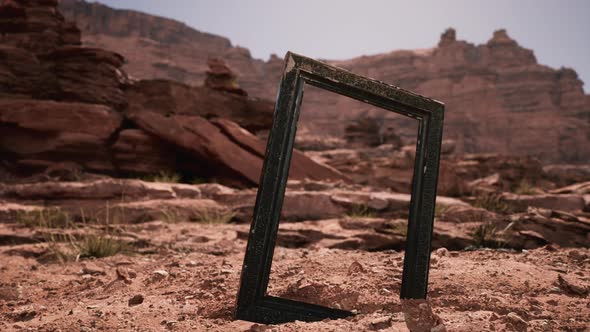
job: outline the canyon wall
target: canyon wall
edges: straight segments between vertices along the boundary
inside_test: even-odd
[[[522,47],[503,30],[495,31],[489,41],[484,44],[476,45],[456,39],[455,30],[449,29],[443,33],[437,46],[426,50],[405,50],[382,54],[359,57],[345,61],[329,61],[334,65],[414,91],[444,102],[447,106],[444,137],[456,140],[456,151],[460,153],[489,152],[534,155],[548,162],[590,163],[590,96],[584,94],[581,81],[574,70],[569,68],[554,69],[538,63],[532,51]],[[267,61],[252,58],[247,48],[232,46],[227,38],[200,32],[176,21],[128,10],[116,10],[100,4],[73,0],[63,0],[60,6],[65,16],[76,21],[84,33],[83,44],[114,50],[124,55],[129,61],[123,68],[137,78],[167,78],[190,84],[202,84],[207,67],[207,58],[216,57],[223,59],[238,75],[240,85],[253,96],[274,99],[282,68],[282,59],[274,55]],[[408,120],[388,115],[378,115],[368,106],[325,92],[308,89],[304,101],[301,130],[306,133],[342,136],[345,128],[361,114],[388,120],[404,138],[411,141],[416,126]]]

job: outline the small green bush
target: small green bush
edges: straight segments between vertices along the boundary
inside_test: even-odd
[[[201,211],[196,212],[190,220],[208,224],[226,224],[230,222],[236,214],[232,210],[224,209],[206,209]]]
[[[510,206],[501,200],[500,196],[491,194],[480,196],[479,195],[473,204],[475,207],[479,207],[493,212],[500,213],[506,213],[510,212]]]
[[[518,184],[518,185],[513,188],[513,192],[519,195],[530,195],[535,194],[534,186],[531,185],[526,179],[522,179]]]
[[[175,183],[179,183],[182,177],[177,173],[176,173],[169,171],[161,171],[156,174],[149,175],[142,178],[142,180],[150,182]]]
[[[366,205],[362,204],[360,205],[354,205],[350,211],[346,213],[346,217],[353,218],[376,218],[376,214]]]

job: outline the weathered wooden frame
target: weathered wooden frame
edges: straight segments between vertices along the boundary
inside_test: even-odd
[[[443,126],[444,104],[385,83],[353,74],[347,71],[288,51],[285,58],[285,67],[278,93],[272,126],[269,137],[246,250],[235,311],[235,318],[261,323],[273,324],[297,320],[306,321],[315,321],[327,318],[342,318],[353,314],[349,312],[267,295],[267,290],[280,216],[289,170],[304,85],[309,84],[391,111],[413,118],[419,122],[405,256],[400,298],[425,299],[427,294],[430,253]]]

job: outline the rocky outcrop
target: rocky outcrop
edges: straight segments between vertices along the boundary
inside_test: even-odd
[[[391,83],[445,102],[447,109],[445,117],[445,138],[456,140],[457,154],[489,152],[513,155],[518,154],[534,155],[544,161],[588,164],[590,153],[589,120],[590,102],[575,71],[569,68],[553,69],[538,63],[532,51],[522,47],[504,30],[497,30],[487,43],[476,45],[458,40],[454,29],[449,29],[442,35],[437,47],[426,50],[406,50],[370,56],[363,56],[345,61],[331,61],[335,65],[346,68],[356,73]],[[98,45],[122,52],[130,61],[126,67],[132,74],[142,78],[170,78],[193,84],[202,81],[206,75],[205,61],[211,57],[222,58],[239,76],[239,84],[253,96],[274,99],[283,66],[281,58],[273,56],[266,62],[252,58],[247,49],[232,46],[226,38],[201,33],[180,23],[132,11],[115,10],[99,4],[89,4],[81,1],[69,0],[60,4],[67,16],[79,22],[87,35],[84,42],[89,45]],[[306,90],[304,109],[301,115],[301,127],[310,129],[312,133],[344,138],[344,129],[369,109],[366,106],[332,94]],[[397,135],[410,140],[415,139],[415,128],[410,120],[388,116],[384,119],[398,130]],[[122,23],[105,25],[106,21]]]
[[[114,218],[120,223],[140,223],[159,220],[171,223],[191,220],[196,221],[208,214],[209,218],[248,224],[251,220],[257,191],[251,189],[237,190],[217,184],[192,185],[157,183],[107,178],[81,182],[59,182],[55,181],[8,185],[0,185],[0,224],[14,221],[25,222],[33,213],[63,211],[75,220]],[[404,250],[407,234],[407,223],[410,195],[381,191],[368,187],[352,187],[348,185],[309,181],[291,181],[288,186],[281,213],[281,225],[277,245],[288,247],[321,247],[354,250]],[[509,217],[469,205],[461,200],[439,196],[436,205],[444,211],[436,215],[433,237],[433,248],[444,247],[451,250],[459,250],[471,247],[492,246],[525,249],[536,248],[551,243],[569,247],[589,247],[590,221],[585,213],[571,213],[558,210],[531,207]],[[238,238],[247,238],[247,224],[238,231]]]
[[[240,88],[236,82],[237,76],[225,63],[224,61],[218,58],[211,58],[208,62],[209,69],[206,73],[207,77],[205,81],[205,86],[212,89],[236,94],[245,96],[247,95],[246,91]]]
[[[79,31],[64,19],[56,9],[57,1],[4,1],[0,8],[0,25],[2,32],[0,50],[0,120],[0,154],[3,160],[2,168],[24,176],[44,171],[49,179],[52,169],[65,162],[78,172],[96,172],[119,176],[136,176],[164,173],[172,174],[184,181],[201,181],[212,178],[227,184],[252,187],[258,183],[264,154],[264,142],[244,129],[254,130],[268,129],[272,121],[273,105],[270,101],[251,98],[235,84],[236,76],[221,59],[210,59],[205,86],[194,87],[166,80],[138,81],[129,78],[122,68],[125,60],[121,55],[99,48],[81,47]],[[294,153],[292,174],[295,179],[344,179],[338,171],[316,163],[299,152]]]
[[[5,155],[6,160],[14,160],[17,164],[18,172],[23,173],[41,171],[54,164],[66,161],[75,162],[90,171],[102,172],[112,170],[113,166],[107,146],[110,139],[122,123],[122,116],[107,106],[92,104],[60,102],[39,100],[5,99],[0,102],[0,126],[2,133],[0,137],[0,154]]]
[[[127,81],[126,75],[119,69],[123,64],[123,57],[115,53],[100,49],[81,47],[80,32],[74,24],[65,21],[64,17],[56,10],[57,1],[4,1],[0,8],[0,25],[2,33],[0,40],[2,59],[0,67],[0,86],[3,94],[9,94],[23,97],[64,101],[78,101],[106,105],[120,109],[126,105],[122,90]]]
[[[163,115],[201,116],[206,118],[221,117],[231,119],[243,127],[253,131],[270,128],[274,106],[272,102],[214,90],[206,87],[198,86],[193,87],[185,84],[166,80],[143,80],[134,84],[127,89],[126,96],[129,103],[128,110],[131,114],[144,111],[153,112]]]
[[[398,51],[387,54],[363,57],[335,63],[357,73],[392,83],[445,102],[446,108],[444,138],[456,139],[456,148],[458,153],[489,152],[512,154],[533,155],[543,160],[560,160],[566,162],[587,163],[590,155],[589,138],[586,133],[590,130],[590,123],[587,116],[590,112],[590,106],[582,88],[582,83],[572,69],[554,69],[538,64],[532,51],[522,48],[503,30],[496,31],[487,44],[475,45],[454,38],[455,33],[451,30],[442,37],[438,47],[425,51]],[[337,112],[327,108],[334,99],[327,99],[322,106],[322,112]],[[408,122],[401,120],[399,126]]]

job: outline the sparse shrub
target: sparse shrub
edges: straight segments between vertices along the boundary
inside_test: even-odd
[[[106,211],[104,221],[104,228],[88,230],[90,228],[87,224],[84,211],[81,211],[82,220],[81,225],[74,222],[69,213],[65,212],[58,208],[50,208],[36,211],[24,212],[17,214],[17,222],[23,225],[34,229],[38,229],[42,240],[47,246],[49,253],[59,261],[63,262],[92,257],[99,258],[111,256],[126,251],[127,246],[123,241],[116,238],[111,235],[110,230],[114,224],[113,222],[114,216],[111,215],[109,207],[107,202]],[[100,218],[92,219],[99,223]],[[62,230],[55,233],[54,229]]]
[[[79,257],[86,258],[90,257],[99,258],[112,256],[126,251],[127,247],[126,243],[109,235],[105,234],[90,234],[85,236],[79,241],[74,242],[73,244]]]
[[[24,226],[32,228],[60,228],[64,229],[71,228],[73,225],[70,215],[66,212],[58,208],[48,208],[44,209],[29,211],[19,211],[16,215],[16,222]]]
[[[226,224],[230,222],[236,214],[232,210],[226,209],[204,209],[204,210],[196,212],[193,217],[190,218],[191,221],[195,221],[210,224]]]
[[[181,220],[181,216],[179,212],[176,209],[172,208],[166,208],[159,210],[162,214],[163,221],[167,223],[177,223]]]
[[[152,182],[173,183],[179,183],[181,179],[181,176],[177,173],[176,173],[169,171],[161,171],[156,174],[149,175],[142,178],[145,181]]]
[[[437,204],[436,203],[435,210],[435,217],[440,218],[445,214],[449,207],[447,205]]]
[[[510,211],[510,207],[508,204],[501,200],[500,196],[491,194],[481,196],[477,197],[477,198],[473,204],[475,207],[479,207],[493,212],[500,213],[507,213]]]
[[[362,204],[358,205],[354,205],[349,212],[346,213],[346,217],[353,218],[373,218],[376,216],[374,212],[366,205]]]
[[[388,227],[387,231],[388,230],[391,233],[398,235],[405,236],[403,237],[407,236],[407,223],[392,223],[387,225]]]
[[[535,194],[534,186],[531,185],[526,179],[522,179],[513,189],[513,192],[519,195],[530,195]]]
[[[484,222],[471,234],[474,241],[475,246],[479,248],[495,248],[502,247],[504,243],[502,236],[500,236],[496,225],[490,222]]]

